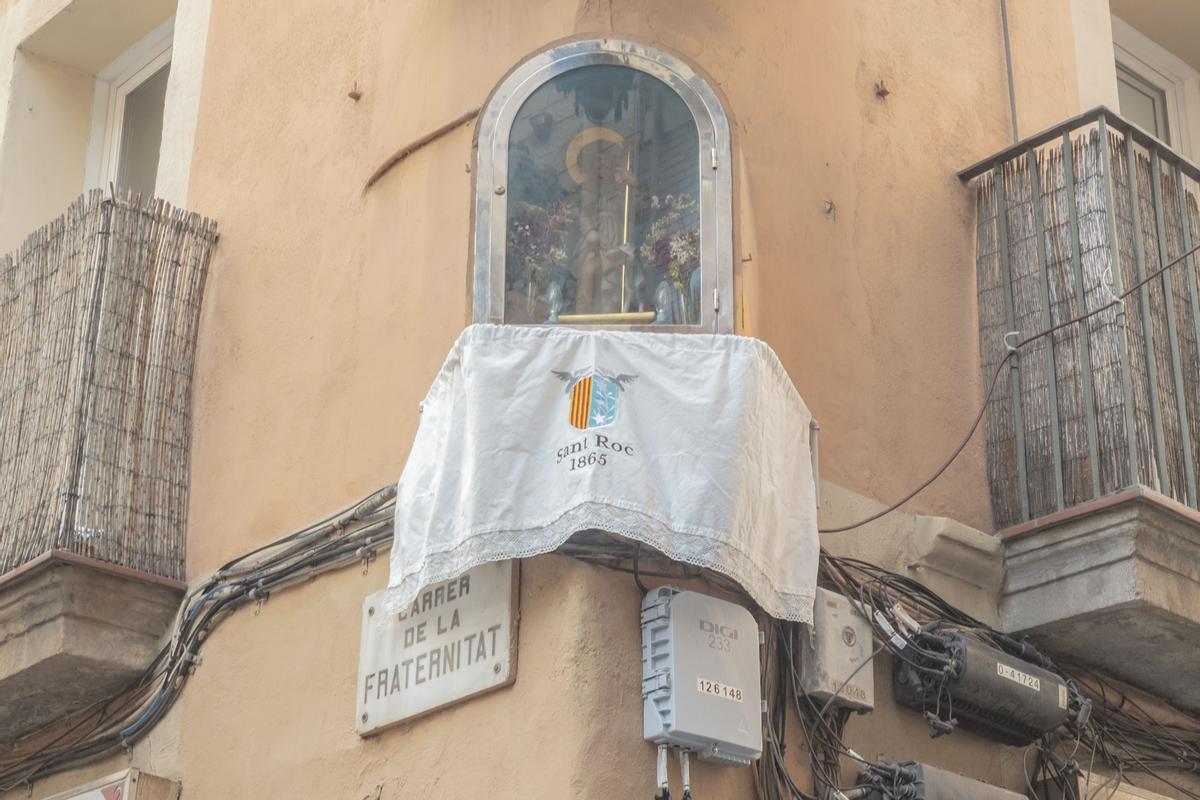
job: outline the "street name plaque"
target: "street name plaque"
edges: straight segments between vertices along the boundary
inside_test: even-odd
[[[512,683],[516,675],[517,617],[517,586],[514,561],[485,563],[458,577],[426,587],[403,613],[385,615],[382,590],[367,597],[363,605],[357,689],[357,731],[362,736]]]

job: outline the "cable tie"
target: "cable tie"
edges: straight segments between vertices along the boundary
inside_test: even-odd
[[[931,729],[931,738],[935,739],[953,733],[958,724],[956,719],[943,720],[938,717],[931,711],[926,711],[924,715]]]
[[[895,629],[880,610],[876,610],[874,615],[876,620],[884,630],[893,646],[902,651],[906,647],[907,642]]]
[[[1090,720],[1092,709],[1092,700],[1085,698],[1081,702],[1075,721],[1078,726],[1086,726]]]
[[[915,634],[921,631],[921,627],[903,608],[898,601],[890,610],[897,620],[899,625],[906,630],[911,635]]]

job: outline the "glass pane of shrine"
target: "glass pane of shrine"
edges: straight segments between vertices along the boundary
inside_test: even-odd
[[[641,71],[622,66],[598,65],[571,70],[539,86],[518,111],[509,137],[505,279],[505,322],[518,323],[699,325],[701,308],[699,136],[693,116],[679,95],[661,81]]]

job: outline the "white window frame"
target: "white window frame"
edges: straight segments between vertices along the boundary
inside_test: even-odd
[[[92,120],[85,170],[85,183],[87,188],[105,187],[116,181],[119,163],[126,97],[171,62],[174,25],[173,15],[123,53],[111,63],[97,73],[94,92]]]
[[[1118,17],[1112,16],[1115,61],[1161,91],[1165,98],[1165,110],[1171,141],[1170,146],[1187,158],[1195,159],[1200,152],[1200,80],[1198,71]]]

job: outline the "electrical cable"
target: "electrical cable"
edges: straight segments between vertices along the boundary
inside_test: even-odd
[[[671,800],[668,775],[668,745],[664,743],[658,745],[658,749],[656,767],[656,782],[659,789],[660,793],[655,796],[655,800]]]
[[[83,765],[130,748],[169,712],[191,672],[200,664],[199,650],[203,641],[217,624],[247,602],[264,602],[270,593],[317,574],[374,558],[375,548],[386,545],[391,536],[389,520],[395,497],[395,486],[387,486],[334,514],[224,564],[211,577],[186,594],[168,641],[138,679],[119,693],[32,733],[0,758],[0,791],[6,791],[54,773]]]
[[[357,563],[369,564],[377,549],[389,545],[395,489],[388,486],[340,512],[229,562],[186,594],[168,641],[139,678],[122,691],[43,728],[0,757],[0,792],[12,789],[48,775],[95,761],[131,747],[168,713],[200,662],[202,644],[222,621],[248,604],[266,602],[272,593],[331,570]],[[878,646],[868,663],[883,652],[939,675],[943,670],[920,665],[938,655],[923,644],[923,636],[944,630],[967,632],[1015,656],[1038,664],[1068,680],[1073,709],[1089,703],[1090,715],[1078,714],[1068,728],[1075,738],[1074,751],[1063,760],[1048,737],[1039,748],[1041,766],[1060,787],[1067,776],[1080,774],[1073,755],[1083,746],[1114,770],[1114,792],[1131,773],[1145,774],[1174,788],[1182,796],[1200,800],[1200,796],[1163,773],[1168,770],[1200,774],[1200,721],[1179,713],[1177,722],[1164,724],[1134,698],[1094,671],[1057,664],[1028,643],[996,631],[953,606],[919,582],[858,559],[834,556],[822,549],[819,567],[820,583],[846,596],[872,627]],[[861,796],[865,786],[840,787],[840,758],[860,763],[874,785],[906,781],[900,766],[871,763],[842,742],[849,711],[827,701],[819,708],[800,686],[799,665],[801,625],[772,619],[763,649],[764,753],[755,772],[755,787],[761,800],[826,800]],[[710,571],[643,569],[644,549],[612,535],[585,531],[559,550],[565,556],[607,569],[679,580],[699,579],[753,607],[753,601],[730,579]],[[789,773],[785,757],[787,716],[794,713],[807,746],[816,796],[801,788]],[[650,560],[673,563],[653,551]],[[1092,794],[1097,795],[1108,787],[1107,781]]]
[[[644,597],[649,591],[645,584],[641,581],[640,560],[641,542],[636,543],[633,561],[633,573],[635,582]]]
[[[1122,305],[1123,300],[1200,250],[1199,243],[1140,280],[1105,304],[1032,335],[1010,346],[997,365],[988,383],[983,401],[966,434],[952,453],[929,477],[899,500],[883,509],[851,524],[835,527],[819,529],[819,533],[828,534],[845,532],[864,526],[897,510],[941,477],[945,472],[963,452],[985,417],[988,405],[1003,370],[1020,349],[1057,331],[1084,321],[1115,306]]]
[[[934,593],[905,577],[856,560],[836,557],[822,550],[820,575],[853,600],[866,603],[859,611],[871,621],[877,612],[894,617],[884,606],[891,598],[882,601],[871,585],[882,585],[897,593],[913,617],[933,619],[922,628],[935,629],[949,627],[970,633],[1013,655],[1037,664],[1067,679],[1073,706],[1080,710],[1085,702],[1092,710],[1083,722],[1079,713],[1067,727],[1075,733],[1075,752],[1083,744],[1114,769],[1116,786],[1133,770],[1155,777],[1190,799],[1200,796],[1160,773],[1164,767],[1200,775],[1200,721],[1187,717],[1187,726],[1162,723],[1132,698],[1114,690],[1109,681],[1092,671],[1061,665],[1037,651],[1030,643],[1001,634],[949,605]],[[1064,769],[1079,775],[1080,769],[1073,761],[1074,751],[1065,762],[1059,759],[1051,778],[1066,790],[1060,774]],[[1050,753],[1049,745],[1042,744],[1039,752]],[[917,608],[933,609],[935,614],[921,613]],[[1108,785],[1107,781],[1095,791],[1102,792]]]

